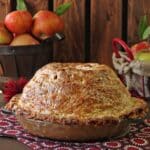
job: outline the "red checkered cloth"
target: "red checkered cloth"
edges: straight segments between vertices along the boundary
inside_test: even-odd
[[[37,150],[53,150],[51,149],[60,150],[76,150],[74,149],[83,150],[104,150],[108,149],[127,150],[150,150],[150,119],[146,119],[143,123],[137,124],[131,124],[130,127],[130,132],[125,136],[121,138],[116,139],[112,139],[105,141],[88,142],[84,143],[72,142],[64,142],[56,141],[48,139],[40,138],[27,133],[19,124],[16,119],[14,115],[6,114],[3,113],[0,108],[0,136],[4,136],[16,138],[19,142],[23,143],[32,149]]]

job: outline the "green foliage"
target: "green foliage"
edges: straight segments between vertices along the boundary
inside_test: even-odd
[[[149,38],[150,36],[150,26],[148,26],[144,31],[143,35],[142,36],[143,41],[144,40]]]
[[[17,5],[16,9],[19,10],[27,10],[26,4],[25,4],[24,0],[17,0]]]
[[[142,16],[144,17],[141,17],[138,28],[138,34],[141,41],[143,39],[143,35],[145,31],[146,28],[147,30],[148,24],[148,20],[146,15]]]
[[[61,15],[63,14],[71,7],[72,3],[71,2],[67,2],[65,3],[60,5],[56,8],[55,13],[60,16]]]

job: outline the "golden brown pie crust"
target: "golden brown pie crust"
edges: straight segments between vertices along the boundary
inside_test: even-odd
[[[119,79],[112,69],[105,65],[101,65],[96,63],[50,63],[37,71],[33,77],[25,87],[22,94],[19,99],[16,109],[16,114],[19,114],[29,119],[39,120],[54,123],[69,125],[92,125],[96,126],[101,125],[118,123],[119,122],[126,118],[140,118],[145,116],[148,109],[146,102],[140,99],[132,98],[128,91]]]
[[[20,94],[16,94],[16,95],[12,97],[8,103],[6,104],[4,108],[9,111],[15,112],[16,109],[17,111],[17,106],[19,105],[17,105],[20,98]]]

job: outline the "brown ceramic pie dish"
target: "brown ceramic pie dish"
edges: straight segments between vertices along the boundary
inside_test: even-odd
[[[101,65],[94,63],[51,63],[39,69],[33,77],[24,88],[23,92],[21,95],[13,97],[11,101],[7,104],[6,108],[15,111],[15,113],[19,123],[30,133],[38,136],[43,137],[60,140],[75,141],[83,141],[100,139],[113,137],[115,136],[119,136],[128,130],[129,119],[136,119],[143,118],[146,114],[148,110],[146,102],[142,99],[132,98],[129,92],[121,82],[115,73],[110,68],[105,65]]]

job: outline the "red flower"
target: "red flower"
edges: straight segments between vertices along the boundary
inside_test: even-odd
[[[8,102],[13,96],[19,93],[22,93],[22,91],[24,87],[28,81],[28,80],[22,77],[21,77],[17,80],[11,80],[5,83],[3,92],[4,96],[4,100]]]

